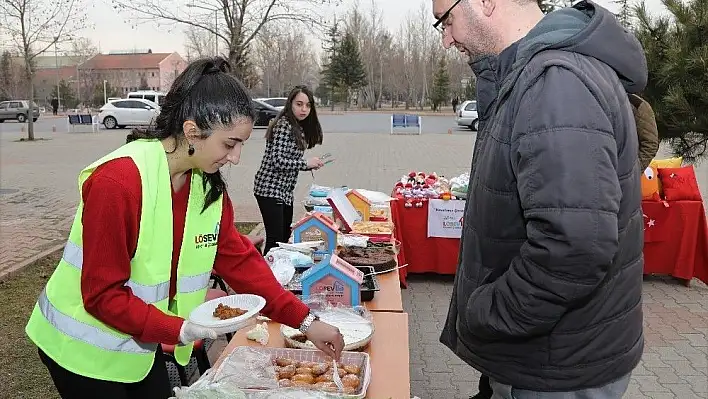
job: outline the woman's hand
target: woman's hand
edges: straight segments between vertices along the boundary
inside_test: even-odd
[[[312,342],[316,347],[326,354],[338,361],[340,360],[341,353],[344,347],[344,342],[343,337],[337,328],[321,321],[315,319],[312,323],[305,334],[308,340]]]
[[[317,157],[311,157],[313,158],[309,158],[306,162],[308,169],[312,169],[316,170],[324,166],[324,163]]]

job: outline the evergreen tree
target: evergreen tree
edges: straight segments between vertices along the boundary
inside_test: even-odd
[[[336,54],[332,57],[332,61],[329,66],[331,79],[330,83],[335,87],[340,89],[345,96],[345,110],[346,110],[353,91],[357,90],[367,84],[366,73],[359,50],[357,41],[353,33],[347,32],[337,50]]]
[[[8,51],[4,51],[0,57],[0,101],[10,98],[10,91],[12,71],[12,66],[11,64],[12,60],[11,55]]]
[[[320,85],[317,89],[321,88],[321,98],[327,98],[329,102],[331,110],[334,110],[336,99],[335,93],[337,88],[336,79],[332,65],[337,53],[338,47],[341,41],[338,22],[335,18],[335,21],[328,31],[324,47],[325,53],[322,64]]]
[[[62,79],[59,83],[58,91],[62,106],[66,108],[76,108],[79,102],[73,89],[68,85],[66,81]],[[57,95],[57,88],[58,87],[54,86],[52,95],[56,97]]]
[[[638,24],[636,34],[645,50],[649,72],[648,77],[648,84],[642,95],[654,107],[660,139],[669,141],[675,154],[682,156],[689,161],[694,161],[705,155],[708,137],[708,93],[705,89],[708,85],[708,21],[708,3],[704,0],[661,0],[671,15],[654,18],[649,15],[644,2],[634,9]]]
[[[433,110],[437,111],[440,105],[446,104],[449,98],[450,84],[450,79],[447,64],[445,57],[442,57],[438,63],[438,67],[434,75],[433,86],[430,99],[432,103]]]
[[[465,99],[468,100],[476,99],[476,82],[474,78],[475,77],[470,77],[465,88]]]
[[[92,99],[92,105],[96,106],[100,106],[104,105],[104,86],[102,81],[101,83],[97,83],[94,87]],[[115,97],[121,97],[122,95],[119,89],[115,88],[108,81],[105,86],[106,92],[105,90],[106,98]]]
[[[618,20],[624,27],[629,29],[631,26],[631,11],[628,0],[614,0],[614,3],[618,5],[619,11],[615,15]]]

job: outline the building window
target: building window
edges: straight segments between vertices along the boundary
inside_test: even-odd
[[[151,77],[155,77],[155,73],[153,71],[151,74]]]

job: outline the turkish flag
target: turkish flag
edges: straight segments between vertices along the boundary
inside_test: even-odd
[[[672,221],[672,215],[676,216],[678,212],[673,212],[669,204],[662,201],[659,202],[645,201],[642,204],[644,228],[644,242],[663,242],[671,239],[672,229],[672,224],[678,221]]]

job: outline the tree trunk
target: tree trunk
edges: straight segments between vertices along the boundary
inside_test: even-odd
[[[383,62],[380,62],[379,66],[380,71],[379,76],[380,76],[379,83],[378,94],[376,97],[376,101],[378,104],[379,109],[381,106],[382,97],[383,85]]]
[[[28,79],[27,80],[28,85],[29,89],[28,102],[28,114],[27,118],[28,130],[28,140],[31,141],[35,140],[34,133],[34,123],[33,119],[34,103],[34,92],[33,75],[31,69],[26,65]]]

